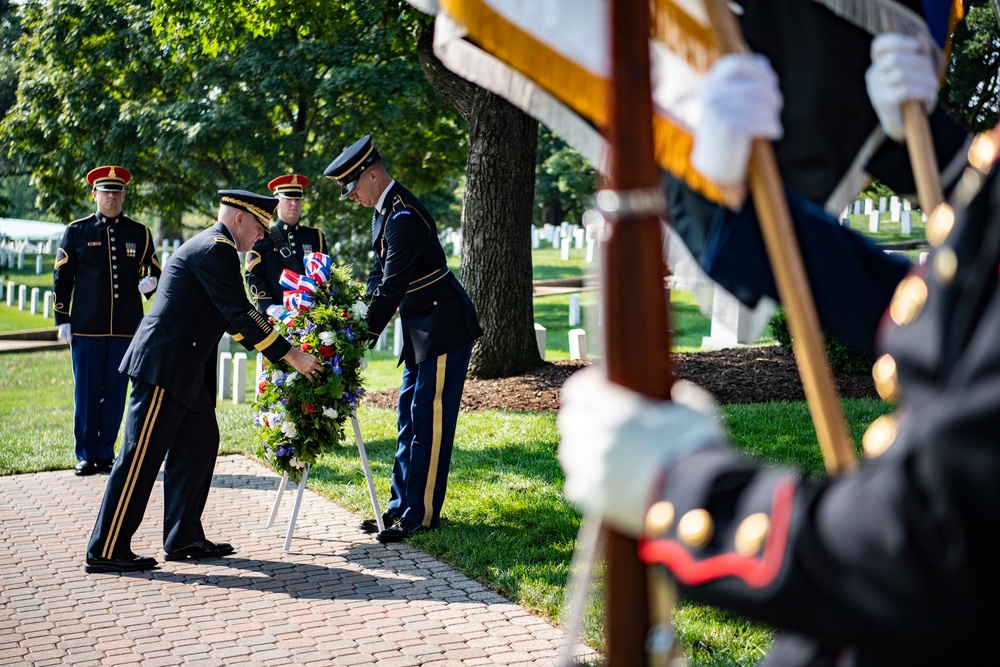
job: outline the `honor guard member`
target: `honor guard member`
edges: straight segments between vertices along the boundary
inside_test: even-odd
[[[273,361],[284,359],[311,381],[317,378],[323,367],[318,359],[290,346],[246,298],[238,252],[248,252],[263,235],[278,200],[244,191],[222,191],[217,224],[191,238],[173,255],[162,276],[157,299],[139,327],[119,369],[132,379],[133,385],[126,421],[123,446],[109,477],[102,505],[87,549],[86,572],[120,572],[155,568],[156,559],[134,555],[129,544],[141,521],[161,464],[165,458],[163,547],[167,561],[225,556],[235,551],[231,545],[207,540],[201,519],[208,495],[219,443],[219,431],[215,414],[217,346],[224,332]]]
[[[326,252],[325,238],[321,230],[300,224],[304,190],[308,185],[309,179],[299,174],[291,174],[274,178],[267,186],[278,200],[276,212],[278,220],[246,256],[245,265],[248,290],[259,312],[267,315],[269,306],[274,306],[277,312],[271,311],[275,316],[281,312],[283,288],[279,284],[281,273],[285,268],[304,275],[304,255],[313,252]]]
[[[149,298],[156,288],[160,270],[150,232],[147,226],[121,213],[127,185],[131,178],[130,172],[122,167],[108,165],[91,170],[86,178],[97,206],[97,212],[68,225],[58,248],[54,266],[54,309],[59,338],[70,344],[75,383],[74,439],[77,462],[75,474],[80,476],[110,472],[115,455],[114,448],[125,406],[128,378],[118,372],[119,365],[143,315],[142,294]]]
[[[437,529],[444,500],[459,407],[474,340],[482,335],[475,309],[463,287],[448,268],[433,218],[415,196],[388,175],[370,136],[366,136],[345,150],[325,171],[325,176],[338,180],[344,196],[374,211],[371,229],[375,263],[367,278],[367,290],[372,300],[368,317],[372,343],[377,339],[398,308],[403,338],[401,361],[404,367],[398,402],[398,439],[391,481],[391,495],[383,518],[386,529],[376,535],[380,542],[396,542],[423,531]],[[360,525],[365,532],[377,532],[377,522],[371,518]]]
[[[896,409],[872,422],[862,439],[865,461],[858,471],[823,480],[806,479],[794,471],[756,465],[733,450],[705,399],[684,385],[675,385],[673,403],[654,402],[609,382],[599,372],[583,371],[566,382],[558,420],[566,496],[623,533],[638,537],[640,559],[669,568],[686,598],[724,608],[779,629],[772,649],[762,666],[893,666],[982,664],[986,638],[1000,622],[1000,579],[995,571],[1000,539],[995,520],[1000,512],[1000,263],[1000,126],[974,140],[949,202],[931,211],[925,230],[931,256],[899,282],[877,329],[873,379],[878,393]],[[926,100],[918,92],[936,85],[936,72],[924,65],[926,86],[909,86],[906,75],[894,78],[901,100]],[[873,68],[882,66],[877,50],[886,46],[885,35],[873,42]],[[838,224],[817,212],[813,224]],[[880,112],[880,120],[890,137],[897,136]]]

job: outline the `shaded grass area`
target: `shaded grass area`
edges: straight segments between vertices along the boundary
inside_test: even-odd
[[[581,516],[562,497],[562,474],[556,455],[558,441],[554,414],[487,411],[461,414],[441,531],[416,537],[412,543],[544,617],[558,620]],[[68,350],[0,356],[0,475],[72,468],[72,374]],[[823,478],[823,465],[805,403],[774,403],[727,406],[721,411],[737,445],[756,460],[789,466],[811,477]],[[691,667],[749,666],[755,664],[771,644],[771,630],[715,609],[682,601],[676,611],[676,625]],[[358,514],[371,515],[370,502],[355,447],[345,447],[323,457],[310,474],[309,487]],[[382,503],[387,497],[396,432],[394,412],[361,406],[359,417],[376,486]],[[252,454],[255,441],[251,406],[220,403],[217,413],[222,437],[221,452]],[[855,443],[871,420],[888,411],[888,406],[873,400],[845,400],[844,408]],[[587,615],[584,638],[594,646],[602,647],[599,579]],[[394,387],[399,377],[392,360],[383,360],[369,367],[388,366],[378,376]]]

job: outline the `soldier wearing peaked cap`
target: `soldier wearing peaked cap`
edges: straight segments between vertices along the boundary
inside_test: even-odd
[[[389,176],[369,135],[347,148],[325,171],[326,176],[337,180],[345,196],[366,207],[373,207],[372,230],[374,265],[368,276],[367,290],[372,299],[369,315],[369,328],[374,342],[398,308],[403,334],[401,362],[404,368],[398,407],[398,441],[391,483],[391,495],[384,517],[387,528],[376,536],[380,542],[394,542],[438,526],[444,499],[457,418],[473,341],[482,334],[473,304],[454,274],[448,269],[433,218],[417,198]],[[370,533],[378,530],[376,520],[365,520],[360,528]]]
[[[138,329],[119,369],[133,381],[122,450],[110,475],[98,518],[89,543],[86,559],[86,572],[120,572],[155,568],[156,559],[134,555],[129,542],[140,523],[161,464],[165,458],[163,547],[167,561],[225,556],[234,550],[229,544],[208,541],[200,519],[208,496],[220,434],[215,415],[216,378],[215,353],[223,333],[228,332],[248,349],[255,349],[272,361],[284,359],[307,378],[314,379],[323,367],[317,359],[290,346],[247,299],[241,276],[239,253],[248,251],[264,234],[278,200],[239,190],[221,190],[217,223],[184,243],[163,271],[158,297]]]
[[[561,397],[559,458],[566,475],[566,497],[626,534],[638,537],[641,560],[668,568],[685,597],[724,608],[778,629],[772,650],[760,665],[770,667],[983,665],[984,639],[1000,621],[1000,577],[995,573],[1000,534],[996,527],[1000,497],[1000,346],[1000,126],[973,140],[948,203],[936,207],[927,220],[926,237],[932,248],[928,261],[911,269],[896,286],[878,325],[869,325],[879,357],[872,371],[876,389],[896,409],[872,423],[861,440],[866,459],[858,471],[823,480],[807,479],[793,470],[760,466],[737,453],[707,401],[688,386],[675,385],[673,403],[650,401],[586,370],[567,381]],[[838,224],[814,207],[804,212],[814,226]],[[934,70],[927,68],[927,90],[935,86]],[[896,85],[914,72],[903,70]]]
[[[68,224],[58,248],[54,268],[55,319],[61,339],[70,343],[75,383],[74,439],[77,462],[75,473],[80,476],[111,471],[115,443],[124,411],[128,381],[127,377],[118,373],[118,367],[143,315],[142,294],[149,298],[155,289],[160,270],[151,234],[146,226],[122,213],[126,185],[131,180],[131,172],[121,167],[108,165],[92,169],[85,178],[92,188],[91,195],[97,205],[96,213]]]
[[[304,275],[304,255],[313,252],[326,252],[325,238],[321,230],[300,224],[304,191],[310,180],[301,174],[290,174],[274,178],[267,187],[278,198],[277,213],[278,220],[246,256],[245,267],[248,290],[259,312],[266,315],[270,306],[279,310],[271,313],[276,315],[281,309],[283,289],[279,282],[282,271],[286,268]]]

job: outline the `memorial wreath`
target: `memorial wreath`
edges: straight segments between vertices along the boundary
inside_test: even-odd
[[[281,277],[281,285],[286,288],[283,300],[284,309],[277,319],[276,328],[292,345],[321,359],[327,370],[314,383],[299,374],[284,360],[275,364],[265,360],[263,373],[259,377],[254,419],[261,440],[256,453],[277,470],[296,478],[321,455],[344,443],[346,422],[355,412],[359,399],[364,393],[362,372],[366,366],[365,352],[368,348],[368,299],[364,286],[352,279],[347,267],[332,267],[331,257],[320,253],[305,254],[305,276],[285,268]]]

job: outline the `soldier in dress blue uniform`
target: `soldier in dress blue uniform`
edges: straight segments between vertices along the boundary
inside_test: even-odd
[[[160,269],[151,235],[147,226],[121,213],[131,173],[122,167],[108,165],[91,170],[86,176],[98,209],[96,213],[69,224],[59,245],[54,266],[54,311],[60,339],[70,343],[75,382],[74,438],[77,463],[74,473],[81,476],[110,472],[114,458],[114,448],[125,406],[128,378],[118,372],[118,367],[143,315],[142,294],[149,298],[156,288]]]
[[[1000,541],[995,519],[1000,511],[1000,318],[1000,126],[975,139],[949,202],[933,210],[925,228],[932,255],[900,281],[881,320],[874,344],[881,354],[872,372],[878,393],[898,409],[872,423],[862,440],[866,460],[858,472],[823,481],[806,480],[793,471],[756,466],[734,452],[704,400],[653,403],[586,370],[565,384],[559,421],[566,496],[626,533],[640,538],[640,559],[668,567],[686,597],[732,610],[780,629],[773,648],[763,665],[962,665],[983,663],[984,639],[1000,621],[1000,582],[995,563]],[[675,400],[697,394],[678,384]]]
[[[368,276],[367,290],[372,300],[368,317],[372,343],[377,339],[398,308],[403,331],[402,362],[404,369],[398,404],[398,438],[391,483],[391,496],[383,517],[386,529],[376,535],[380,542],[396,542],[423,531],[437,529],[445,494],[459,407],[474,340],[483,334],[473,304],[456,277],[449,271],[433,218],[415,196],[389,176],[369,135],[345,150],[324,172],[327,177],[336,179],[342,188],[342,195],[374,210],[372,225],[374,266]],[[360,529],[374,533],[377,529],[376,520],[365,520]]]
[[[89,542],[86,559],[86,572],[116,572],[152,569],[157,563],[154,558],[135,555],[129,542],[141,522],[150,493],[164,458],[164,517],[163,542],[166,560],[181,560],[224,556],[234,551],[232,545],[208,541],[200,520],[208,495],[219,443],[219,432],[215,414],[217,345],[226,331],[248,349],[255,349],[272,361],[284,359],[311,381],[324,369],[318,359],[291,346],[248,301],[242,279],[238,252],[247,252],[264,234],[278,200],[244,191],[219,191],[221,201],[217,223],[186,242],[172,257],[163,274],[157,298],[132,340],[119,370],[133,380],[122,449],[110,475],[98,518]]]
[[[268,308],[272,306],[277,310],[271,312],[275,316],[281,312],[283,289],[278,282],[282,272],[286,268],[304,275],[304,255],[313,252],[325,253],[327,249],[323,232],[316,228],[300,224],[304,191],[309,182],[308,178],[299,174],[290,174],[278,177],[269,182],[267,187],[278,199],[277,214],[278,220],[246,256],[245,265],[247,286],[252,299],[261,314],[268,314]]]

